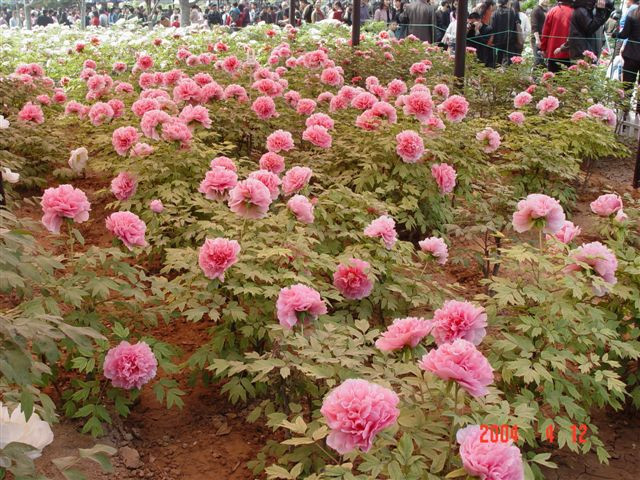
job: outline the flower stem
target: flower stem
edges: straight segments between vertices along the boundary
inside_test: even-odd
[[[457,399],[458,391],[458,384],[455,382],[453,382],[453,389],[454,411],[454,416],[452,417],[450,429],[449,439],[449,443],[446,466],[449,466],[452,460],[453,456],[453,448],[455,431],[456,419],[458,415],[458,403]]]

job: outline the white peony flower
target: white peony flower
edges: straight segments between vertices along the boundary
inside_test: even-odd
[[[23,443],[33,446],[36,450],[27,453],[27,456],[32,459],[40,457],[43,449],[53,441],[54,437],[53,433],[49,424],[41,419],[38,414],[34,412],[27,423],[21,406],[14,409],[10,415],[8,408],[0,402],[0,449],[4,448],[9,444],[15,442]]]
[[[10,126],[10,122],[6,119],[5,119],[3,115],[0,115],[0,129],[6,129]]]
[[[13,184],[17,183],[19,181],[20,175],[19,173],[13,172],[7,167],[2,168],[2,179],[7,182]]]
[[[88,159],[88,152],[85,147],[81,147],[71,151],[71,155],[68,162],[69,165],[72,170],[77,173],[81,173],[85,169]]]

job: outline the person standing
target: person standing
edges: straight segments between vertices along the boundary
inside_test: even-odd
[[[636,5],[634,9],[629,8],[622,31],[618,34],[618,38],[624,40],[630,40],[625,43],[622,49],[623,66],[622,79],[625,85],[625,88],[630,94],[633,90],[635,84],[640,84],[638,77],[640,70],[640,8],[638,8],[639,0],[631,0],[632,5]],[[636,98],[636,113],[640,114],[640,99]]]
[[[534,66],[544,65],[544,59],[540,52],[541,36],[548,8],[549,0],[539,0],[538,5],[532,10],[530,19],[531,29],[531,45],[534,55]]]
[[[451,19],[449,4],[447,0],[443,0],[438,8],[436,12],[436,26],[435,39],[436,43],[441,42],[448,27],[450,25]]]
[[[368,0],[363,0],[361,1],[360,12],[360,23],[361,25],[370,20],[370,16]]]
[[[519,18],[515,11],[509,5],[509,0],[498,0],[498,7],[492,15],[490,25],[492,32],[494,32],[487,43],[495,49],[495,61],[493,66],[496,66],[511,63],[511,57],[518,54],[516,46],[517,40],[517,26],[519,23]]]
[[[557,5],[550,10],[546,16],[541,35],[540,49],[547,61],[547,66],[548,70],[555,73],[559,71],[564,64],[566,66],[570,64],[569,55],[568,51],[562,51],[561,48],[569,35],[571,19],[573,14],[573,8],[571,5],[571,0],[559,0]]]
[[[312,23],[311,17],[314,8],[310,2],[306,0],[301,0],[300,4],[300,8],[302,13],[302,20],[306,23]]]
[[[414,0],[414,2],[408,5],[406,5],[404,11],[408,19],[409,28],[408,33],[416,36],[422,41],[426,41],[433,44],[435,40],[434,24],[435,26],[435,8],[429,2],[429,0]]]
[[[311,14],[311,23],[316,23],[321,21],[325,19],[325,16],[322,10],[322,5],[320,0],[317,0],[315,3],[314,8]]]
[[[393,13],[392,20],[396,25],[395,36],[398,40],[406,37],[407,33],[407,29],[408,17],[404,11],[405,3],[401,0],[394,0],[394,9]]]
[[[378,9],[374,12],[374,21],[379,21],[384,22],[388,26],[391,22],[392,16],[387,3],[389,0],[382,0],[380,4]]]
[[[608,7],[605,0],[576,0],[574,3],[574,10],[571,18],[568,38],[559,51],[568,52],[570,60],[576,60],[582,58],[585,51],[590,51],[595,53],[599,52],[599,39],[595,33],[603,26],[613,9],[612,3]]]

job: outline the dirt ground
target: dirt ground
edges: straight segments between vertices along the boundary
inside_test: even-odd
[[[131,416],[112,428],[107,436],[98,441],[118,448],[118,454],[113,459],[114,473],[101,473],[92,462],[85,461],[79,465],[90,480],[112,479],[117,480],[144,478],[159,480],[240,480],[256,478],[245,465],[260,449],[269,437],[270,429],[254,424],[250,425],[244,422],[247,411],[244,406],[232,406],[216,387],[199,387],[191,390],[184,398],[185,408],[168,410],[158,404],[150,389],[145,389]],[[624,412],[601,411],[593,413],[607,448],[614,456],[609,465],[600,465],[595,454],[577,455],[565,450],[553,452],[552,460],[558,463],[559,469],[544,471],[550,480],[582,480],[597,479],[628,480],[640,478],[640,417],[636,410]],[[590,177],[580,190],[580,202],[572,220],[586,227],[590,217],[588,203],[605,189],[615,190],[622,194],[631,191],[634,156],[623,161],[602,161],[592,165]],[[94,445],[94,440],[79,433],[80,423],[65,421],[54,428],[55,439],[38,462],[50,478],[62,479],[51,463],[51,459],[75,454],[77,448],[86,448]],[[175,322],[163,329],[162,335],[165,340],[178,344],[186,353],[194,349],[205,325]],[[89,243],[107,243],[102,226],[83,225],[82,231]],[[92,183],[97,179],[86,179],[80,187],[90,192],[106,186]],[[473,279],[463,272],[451,271],[460,283],[469,283]],[[21,212],[36,218],[39,212],[34,211]],[[91,198],[92,204],[101,209],[100,203]]]

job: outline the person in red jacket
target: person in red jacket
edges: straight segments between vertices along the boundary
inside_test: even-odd
[[[548,70],[555,73],[559,71],[563,65],[570,65],[569,52],[559,50],[566,41],[569,34],[571,18],[574,10],[571,4],[572,0],[559,0],[558,5],[552,8],[547,14],[542,31],[540,49],[547,60],[547,66]]]

